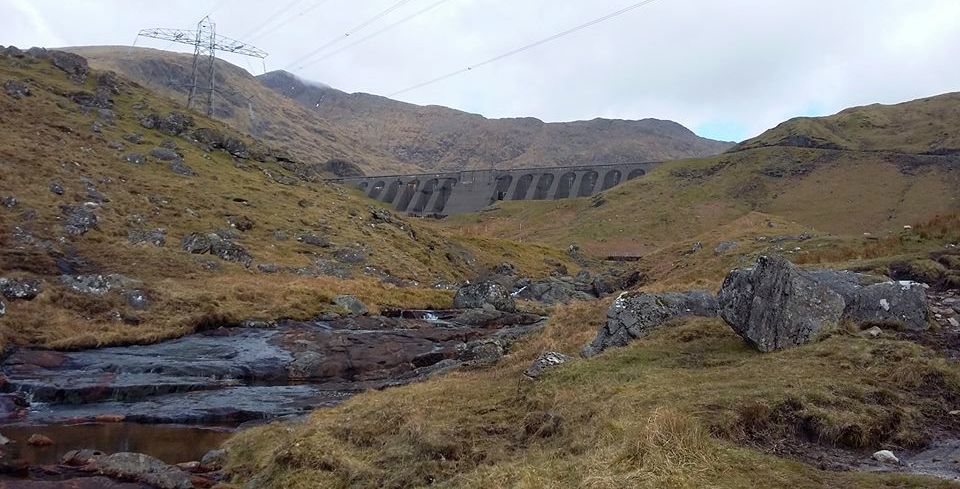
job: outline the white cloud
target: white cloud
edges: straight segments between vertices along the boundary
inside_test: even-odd
[[[598,116],[622,118],[656,117],[674,120],[714,137],[739,138],[749,137],[791,116],[829,114],[848,106],[877,102],[895,102],[959,89],[960,51],[960,3],[953,0],[806,0],[798,3],[760,0],[662,0],[554,42],[399,97],[415,103],[445,105],[494,117],[533,116],[548,120],[588,119]],[[350,91],[389,93],[469,65],[631,4],[635,0],[592,0],[588,2],[545,0],[450,0],[426,14],[333,57],[296,71],[300,76]],[[139,28],[156,26],[187,27],[213,7],[219,33],[235,37],[254,30],[288,2],[174,0],[170,2],[16,0],[0,1],[0,18],[4,18],[0,44],[129,44]],[[393,0],[307,0],[279,18],[292,20],[254,43],[270,52],[268,69],[281,68],[397,2]],[[364,35],[420,9],[436,0],[413,0],[357,36]],[[303,17],[296,13],[324,1]],[[227,57],[241,66],[249,66],[239,58]],[[166,43],[145,43],[162,49]]]

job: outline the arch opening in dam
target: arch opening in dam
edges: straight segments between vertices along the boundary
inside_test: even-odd
[[[428,174],[350,177],[330,179],[334,181],[355,186],[371,198],[391,204],[396,211],[413,215],[441,216],[478,211],[498,201],[551,200],[592,196],[629,180],[643,176],[660,163],[654,162],[643,163],[501,170],[469,170]]]

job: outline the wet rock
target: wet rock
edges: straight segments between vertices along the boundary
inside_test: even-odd
[[[121,452],[97,458],[92,464],[99,473],[113,477],[137,481],[148,484],[160,489],[193,489],[189,474],[176,467],[168,465],[158,459],[144,454],[127,452]]]
[[[201,459],[200,464],[206,468],[212,470],[220,470],[226,461],[227,457],[227,453],[225,449],[217,449],[208,451]]]
[[[369,310],[365,304],[354,296],[350,295],[341,295],[334,298],[332,303],[348,311],[351,315],[362,316],[368,314]]]
[[[454,299],[454,307],[460,309],[475,309],[488,308],[508,312],[512,312],[516,311],[516,306],[514,298],[510,295],[504,287],[498,284],[490,282],[480,282],[478,283],[465,286],[457,290]]]
[[[212,254],[226,261],[231,261],[241,263],[248,268],[252,262],[252,256],[241,246],[223,238],[214,233],[191,233],[182,238],[181,243],[181,248],[185,251],[195,254]]]
[[[18,100],[24,97],[32,96],[32,94],[28,86],[20,81],[12,80],[8,80],[4,82],[3,87],[6,94],[11,97]]]
[[[528,368],[524,371],[524,375],[533,379],[537,378],[546,371],[564,363],[571,361],[573,358],[564,354],[550,351],[548,352],[541,353]]]
[[[138,286],[141,282],[119,274],[86,274],[72,275],[66,274],[60,276],[61,282],[73,291],[81,294],[94,295],[103,295],[112,290],[117,289],[123,289]]]
[[[366,260],[366,250],[358,247],[352,247],[350,248],[343,248],[339,249],[334,252],[334,258],[339,262],[351,264],[361,263]]]
[[[793,347],[809,343],[838,326],[846,305],[842,296],[781,257],[761,256],[753,268],[732,270],[725,280],[718,296],[721,317],[741,336],[758,350],[764,352]]]
[[[4,297],[10,300],[21,300],[30,301],[37,297],[43,290],[43,285],[40,280],[31,278],[15,279],[0,277],[0,293]]]
[[[0,420],[8,420],[21,418],[27,411],[30,405],[25,394],[21,392],[13,392],[0,394]]]
[[[883,464],[896,465],[900,465],[900,460],[896,457],[892,451],[886,450],[881,450],[873,453],[872,458],[877,461]]]
[[[185,164],[182,160],[179,159],[169,162],[168,167],[173,173],[183,176],[187,176],[189,177],[196,176],[196,172],[189,166]]]
[[[128,242],[135,245],[140,244],[148,244],[159,247],[165,246],[166,232],[164,229],[158,228],[156,229],[134,229],[128,231]]]
[[[150,155],[157,159],[161,161],[171,161],[178,160],[181,158],[179,154],[172,149],[161,147],[157,147],[159,148],[154,148],[150,151]]]
[[[51,50],[49,54],[53,65],[68,74],[73,81],[79,84],[84,83],[89,72],[89,67],[86,59],[76,54],[63,51]]]
[[[245,216],[229,216],[226,221],[234,228],[240,231],[248,231],[254,227],[254,223],[249,217]]]
[[[98,224],[98,218],[93,211],[83,206],[75,205],[63,205],[60,212],[65,216],[64,229],[68,234],[76,236],[82,235],[93,229],[97,228]]]
[[[903,281],[880,283],[868,286],[859,290],[852,304],[847,307],[845,317],[858,323],[892,325],[910,330],[922,330],[928,328],[929,314],[925,288],[920,284],[915,282]]]
[[[62,195],[64,194],[64,190],[63,186],[59,183],[55,182],[52,182],[49,186],[49,191],[57,195]]]
[[[737,247],[738,243],[735,241],[726,241],[720,243],[715,247],[713,251],[715,255],[721,255]]]
[[[32,446],[49,446],[54,444],[54,441],[45,435],[39,434],[34,433],[29,436],[26,443]]]
[[[490,308],[486,309],[467,309],[452,319],[455,323],[475,326],[487,329],[496,328],[500,328],[517,325],[527,325],[534,324],[542,320],[542,317],[534,314],[500,311]]]
[[[1,434],[0,435],[0,446],[3,446],[8,444],[12,441],[10,440]]]
[[[7,196],[2,199],[2,206],[8,209],[13,209],[19,205],[19,201],[16,197],[12,196]]]
[[[98,450],[88,449],[79,449],[77,450],[70,450],[62,456],[60,462],[64,465],[76,467],[82,467],[94,462],[101,457],[105,456],[105,453]]]
[[[194,121],[192,117],[188,115],[176,112],[171,112],[165,116],[161,116],[156,113],[152,113],[140,119],[140,125],[148,129],[155,129],[168,135],[177,136],[187,133],[194,125]]]
[[[692,316],[713,317],[717,315],[718,305],[717,299],[710,293],[705,291],[688,291],[690,292],[646,293],[624,293],[614,301],[607,312],[607,323],[599,329],[594,340],[580,352],[585,357],[591,357],[611,347],[621,347],[636,339],[643,338],[665,323],[677,318]]]
[[[578,290],[574,284],[554,277],[550,277],[539,281],[533,282],[513,294],[517,299],[537,301],[549,305],[561,303],[567,303],[573,300],[589,300],[595,298],[584,292]]]

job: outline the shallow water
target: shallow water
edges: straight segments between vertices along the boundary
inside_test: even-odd
[[[174,425],[153,425],[133,423],[89,423],[74,425],[9,425],[0,427],[0,432],[14,442],[3,448],[15,458],[22,458],[32,465],[56,464],[66,452],[76,449],[95,449],[106,453],[125,452],[146,453],[172,464],[199,460],[207,451],[218,448],[234,431],[224,428],[205,428]],[[34,433],[45,435],[54,441],[53,445],[42,447],[29,446],[26,441]]]

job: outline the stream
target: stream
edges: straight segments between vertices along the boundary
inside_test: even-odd
[[[264,328],[222,327],[155,344],[113,347],[66,352],[19,348],[5,358],[2,368],[7,380],[0,398],[0,433],[13,442],[3,447],[5,466],[53,466],[70,449],[93,449],[105,452],[143,452],[170,464],[199,460],[208,450],[218,448],[237,428],[276,419],[302,417],[313,409],[332,406],[364,390],[400,385],[441,373],[468,362],[484,361],[475,347],[496,342],[499,348],[539,327],[542,317],[517,314],[506,327],[503,321],[468,324],[457,322],[457,311],[405,311],[394,317],[353,317],[311,322],[284,321]],[[53,444],[35,447],[26,441],[33,434],[45,435]]]

